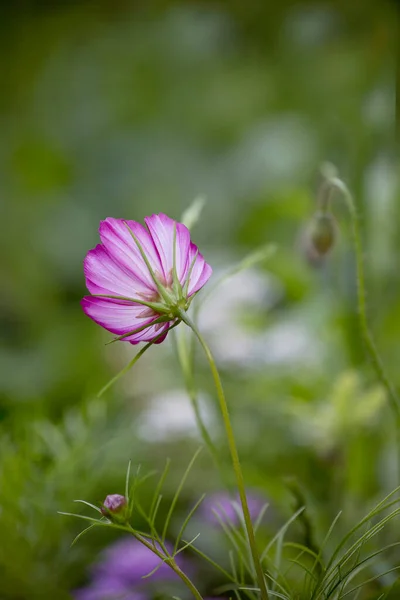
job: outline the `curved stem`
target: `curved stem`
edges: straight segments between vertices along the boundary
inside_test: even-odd
[[[214,381],[227,436],[229,448],[236,477],[238,490],[242,507],[245,525],[247,532],[250,548],[260,590],[261,598],[265,600],[269,599],[268,591],[256,543],[254,531],[248,506],[243,475],[242,471],[226,400],[219,373],[212,354],[207,344],[195,325],[184,311],[181,310],[180,317],[192,330],[198,339],[204,351],[210,366]]]
[[[180,578],[185,584],[197,600],[203,600],[202,596],[194,584],[190,579],[180,568],[176,563],[173,557],[169,557],[164,555],[156,546],[147,540],[138,533],[130,526],[126,527],[130,533],[141,543],[145,546],[152,552],[155,554],[173,570]]]
[[[358,310],[361,333],[373,366],[378,378],[386,390],[390,402],[398,425],[400,422],[400,399],[394,387],[387,376],[381,359],[379,355],[369,328],[367,318],[364,268],[363,256],[358,215],[353,199],[346,185],[339,178],[332,178],[328,180],[331,187],[340,191],[346,203],[351,219],[352,225],[353,241],[356,259],[357,281]]]

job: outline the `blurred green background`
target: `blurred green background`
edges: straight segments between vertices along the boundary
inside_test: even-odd
[[[96,2],[15,2],[1,7],[0,182],[4,205],[0,241],[3,266],[0,421],[0,599],[66,598],[87,580],[87,568],[111,539],[110,533],[91,533],[72,549],[68,548],[82,523],[57,515],[57,510],[75,510],[74,498],[100,503],[107,493],[122,492],[128,458],[145,470],[162,469],[167,455],[174,461],[166,493],[171,494],[199,441],[171,341],[151,350],[135,369],[100,401],[95,393],[132,357],[135,349],[128,344],[105,346],[110,337],[82,313],[79,302],[85,291],[82,263],[85,253],[98,242],[98,221],[108,216],[136,219],[161,211],[177,219],[198,194],[208,201],[192,236],[214,268],[214,283],[222,271],[266,241],[278,244],[278,252],[266,264],[242,273],[219,288],[203,307],[200,322],[221,366],[248,485],[271,502],[265,536],[272,534],[292,512],[295,502],[287,482],[294,477],[305,498],[316,538],[321,539],[339,510],[344,509],[343,532],[397,483],[392,419],[383,392],[376,383],[358,335],[355,274],[348,216],[339,201],[334,209],[341,233],[331,257],[317,266],[306,260],[300,234],[314,211],[320,163],[331,160],[354,193],[362,219],[371,325],[389,372],[400,385],[398,342],[400,333],[399,226],[399,181],[394,138],[396,14],[394,2],[218,1],[137,2],[104,0]],[[181,510],[203,493],[221,489],[221,480],[205,450],[186,488]],[[198,354],[198,382],[212,435],[230,469],[208,370]],[[292,535],[300,541],[306,535],[299,524]],[[375,586],[365,597],[377,598]],[[399,534],[391,530],[388,543]]]

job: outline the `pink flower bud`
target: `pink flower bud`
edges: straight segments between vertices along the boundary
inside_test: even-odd
[[[124,495],[116,494],[112,494],[107,496],[105,500],[101,509],[102,514],[107,517],[112,521],[119,523],[126,523],[129,518],[129,509],[127,501]]]

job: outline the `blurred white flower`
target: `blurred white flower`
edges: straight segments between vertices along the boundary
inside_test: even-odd
[[[320,348],[312,333],[307,325],[300,321],[300,318],[292,318],[271,327],[259,336],[254,359],[260,364],[288,364],[297,362],[316,363],[320,354]]]
[[[199,325],[209,342],[219,362],[227,364],[236,363],[246,365],[252,363],[255,346],[255,338],[260,335],[245,325],[242,319],[244,314],[260,311],[262,307],[270,306],[282,292],[278,282],[254,269],[249,269],[226,279],[212,293],[203,306],[199,318]],[[214,278],[218,281],[218,272]],[[222,271],[220,277],[224,276]]]
[[[187,394],[184,390],[177,389],[163,392],[153,396],[148,402],[146,407],[141,414],[137,423],[137,430],[138,436],[144,440],[154,442],[158,442],[187,437],[200,438],[193,409]],[[200,393],[198,402],[202,419],[207,428],[212,432],[213,426],[217,421],[211,402],[205,394]]]
[[[300,318],[290,318],[274,325],[266,330],[244,323],[244,318],[266,310],[275,304],[284,293],[282,286],[276,278],[253,268],[241,272],[222,282],[210,296],[201,311],[199,321],[200,328],[206,336],[219,363],[228,366],[258,368],[267,364],[278,364],[302,361],[310,362],[318,358],[318,345],[307,324],[300,322]]]

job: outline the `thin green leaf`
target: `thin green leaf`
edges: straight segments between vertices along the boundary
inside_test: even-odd
[[[242,557],[243,562],[248,573],[253,576],[253,571],[249,563],[245,559],[243,551],[238,544],[237,540],[234,535],[235,531],[230,529],[223,520],[217,511],[213,510],[213,513],[217,519],[224,532],[235,549],[238,555]]]
[[[238,581],[242,584],[246,583],[245,582],[245,567],[243,559],[241,553],[238,557],[239,569],[239,574]]]
[[[289,583],[283,574],[279,572],[276,573],[276,577],[274,577],[270,572],[266,572],[265,576],[272,581],[275,586],[279,588],[285,593],[291,595],[290,587]],[[279,581],[279,579],[281,579],[283,583],[282,585]],[[273,564],[272,567],[273,569]]]
[[[183,522],[175,541],[174,550],[173,554],[175,554],[178,547],[183,534],[190,520],[204,499],[206,495],[207,494],[203,494],[190,511],[186,518]]]
[[[302,507],[296,511],[286,522],[279,530],[277,533],[270,541],[266,546],[263,552],[261,553],[260,558],[261,561],[265,559],[273,545],[278,539],[281,534],[286,532],[289,527],[305,509],[305,507]]]
[[[131,460],[129,460],[126,474],[125,483],[125,496],[128,506],[130,505],[129,491],[130,481],[131,464]]]
[[[136,499],[135,496],[136,496],[137,490],[141,482],[139,478],[139,476],[141,469],[141,465],[140,463],[137,467],[135,476],[134,476],[132,484],[130,487],[130,491],[129,492],[131,500],[132,506]]]
[[[346,534],[338,545],[331,557],[331,558],[326,567],[329,568],[342,548],[355,532],[359,530],[363,525],[386,509],[400,501],[400,499],[397,499],[389,503],[386,502],[396,493],[400,490],[400,486],[399,486],[389,494],[380,502],[356,525]]]
[[[185,471],[178,487],[171,503],[165,522],[161,538],[164,543],[166,536],[168,528],[172,515],[181,492],[184,484],[197,457],[203,448],[199,448],[194,455]]]
[[[88,532],[88,531],[97,526],[97,523],[93,523],[79,533],[76,536],[72,542],[70,546],[72,548],[82,536]]]
[[[369,583],[376,581],[380,578],[390,573],[400,569],[400,565],[399,565],[388,570],[373,577],[366,580],[353,588],[345,593],[342,597],[343,598]]]
[[[397,585],[399,581],[399,578],[397,578],[397,579],[386,591],[381,594],[377,600],[383,600],[388,597]]]
[[[314,564],[312,568],[312,570],[314,570],[318,561],[319,561],[324,570],[327,568],[323,565],[322,559],[323,551],[328,541],[328,540],[332,533],[334,528],[336,525],[343,511],[339,511],[329,528],[329,529],[320,547],[319,553],[315,563]]]
[[[279,536],[278,535],[276,546],[276,552],[274,562],[274,567],[276,572],[278,573],[280,572],[280,568],[282,555],[282,551],[283,541],[286,531],[285,529]],[[271,588],[274,589],[274,587]],[[274,583],[273,586],[275,585]]]
[[[101,519],[94,519],[94,518],[83,515],[72,513],[67,512],[57,511],[59,515],[75,517],[80,519],[89,521],[93,523],[99,524],[103,524],[108,525],[112,523],[108,520],[104,521],[99,520]]]
[[[158,483],[155,490],[152,501],[149,514],[150,515],[150,519],[153,523],[155,519],[154,513],[156,504],[159,504],[160,500],[160,492],[165,480],[168,473],[171,462],[172,461],[167,457],[165,466]],[[157,508],[158,510],[158,505]]]
[[[181,217],[181,221],[190,231],[198,221],[201,215],[201,213],[205,205],[206,201],[203,196],[197,196],[191,204],[183,213]]]
[[[152,470],[147,473],[140,478],[138,478],[137,484],[136,488],[140,486],[149,479],[153,477],[159,473],[155,470]]]
[[[247,541],[245,525],[244,521],[243,512],[241,506],[235,501],[231,499],[231,504],[234,510],[237,515],[239,522],[243,529],[243,534],[233,521],[230,516],[221,503],[217,503],[217,508],[221,511],[224,521],[230,528],[233,534],[237,536],[242,543],[247,547]]]
[[[164,335],[165,335],[166,331],[163,331],[158,335],[151,341],[146,344],[133,358],[119,373],[115,376],[98,392],[97,397],[99,398],[111,387],[125,374],[130,370],[146,351]],[[180,322],[177,322],[167,329],[167,333],[177,326]]]
[[[101,514],[102,514],[101,509],[93,504],[90,503],[84,500],[77,499],[72,502],[79,503],[81,503],[88,506]]]
[[[331,584],[335,576],[335,570],[340,567],[340,562],[337,566],[334,563],[340,551],[351,537],[356,532],[367,522],[392,506],[399,503],[399,498],[393,501],[387,502],[400,488],[397,488],[389,494],[355,526],[345,535],[334,551],[326,567],[326,573],[320,584],[314,589],[311,600],[314,600],[322,589],[326,589]],[[400,509],[396,509],[389,515],[381,519],[375,526],[368,530],[355,542],[354,542],[341,558],[341,564],[346,562],[357,550],[357,548],[376,535],[380,532],[386,523],[399,514]]]
[[[239,595],[239,590],[235,588],[232,590],[235,595],[236,599],[237,600],[241,600],[240,593]],[[249,594],[249,592],[245,592],[248,594]],[[250,597],[252,597],[251,595]]]
[[[259,513],[255,521],[254,526],[254,532],[255,534],[258,530],[260,526],[265,513],[269,506],[269,503],[265,503],[261,508]]]
[[[232,571],[233,576],[236,581],[238,581],[238,578],[235,565],[234,556],[233,552],[231,549],[228,553]]]
[[[301,551],[300,555],[304,554],[305,553],[311,556],[316,559],[318,559],[319,563],[321,559],[318,558],[318,556],[315,551],[307,547],[302,544],[294,542],[284,542],[284,547],[289,547],[297,549]]]
[[[379,550],[374,552],[360,561],[358,557],[355,563],[352,568],[347,571],[343,577],[341,581],[336,584],[330,593],[333,592],[342,582],[342,586],[340,591],[339,596],[340,597],[345,588],[350,581],[364,569],[368,566],[368,562],[377,556],[389,549],[400,545],[400,542],[395,542],[385,546]]]
[[[187,542],[173,555],[175,556],[179,554],[187,548],[190,547],[192,547],[193,544],[198,538],[201,534],[199,532],[193,539],[188,542]]]
[[[318,579],[317,578],[313,572],[307,567],[302,563],[296,559],[289,559],[289,563],[290,562],[296,565],[306,572],[311,578],[312,579],[316,581]]]
[[[300,551],[294,559],[297,563],[304,554],[309,555],[314,558],[317,557],[317,554],[309,548],[301,544],[292,542],[285,542],[284,547],[294,548],[300,550]],[[281,575],[281,576],[285,581],[288,574],[291,570],[295,564],[291,563],[286,569]],[[312,580],[306,579],[304,585],[308,591],[310,585]],[[312,593],[307,591],[306,597],[310,597]],[[314,573],[314,565],[313,566],[310,571]],[[314,564],[319,564],[317,560]],[[317,580],[316,576],[314,580]]]
[[[203,552],[194,546],[192,546],[191,549],[193,551],[199,556],[205,560],[216,569],[221,573],[229,580],[233,582],[237,583],[231,574],[222,567],[216,562]]]
[[[270,595],[284,600],[288,600],[289,597],[285,595],[269,590],[268,592],[269,594]],[[239,589],[242,591],[254,591],[259,592],[259,588],[251,587],[240,587]]]
[[[172,560],[168,557],[163,558],[165,559],[160,560],[159,564],[147,574],[142,576],[141,579],[146,579],[150,577],[159,570],[159,569],[165,562]]]
[[[246,594],[251,600],[256,600],[257,597],[253,593],[253,591],[259,591],[258,588],[254,588],[254,590],[251,588],[242,588],[242,584],[237,583],[233,584],[229,584],[221,585],[214,589],[214,596],[226,596],[226,593],[232,591],[237,599],[240,600],[239,590],[243,590]]]
[[[155,522],[155,521],[162,498],[163,497],[162,494],[160,494],[156,503],[153,513],[151,517],[151,521],[150,522],[153,527]]]
[[[355,552],[357,552],[358,548],[364,544],[381,531],[388,522],[389,522],[395,517],[400,514],[400,508],[393,511],[390,514],[383,518],[374,526],[366,532],[351,546],[341,558],[339,564],[342,566],[348,561]],[[326,577],[330,577],[330,571],[327,571]]]

